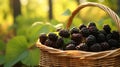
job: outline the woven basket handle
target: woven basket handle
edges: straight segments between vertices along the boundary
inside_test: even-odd
[[[67,23],[66,28],[69,29],[72,23],[72,21],[74,17],[79,11],[80,10],[85,7],[88,6],[93,6],[101,8],[103,10],[109,14],[111,18],[115,21],[119,31],[120,33],[120,20],[117,14],[109,8],[108,7],[101,4],[90,2],[85,2],[87,3],[83,3],[76,8],[72,13],[72,15],[68,18],[68,22]]]

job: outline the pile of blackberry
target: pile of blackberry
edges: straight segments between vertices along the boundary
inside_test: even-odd
[[[89,26],[87,26],[83,24],[78,27],[80,28],[74,27],[71,29],[70,30],[62,29],[58,31],[58,34],[57,34],[53,32],[46,34],[44,33],[39,36],[39,41],[44,45],[55,48],[63,50],[80,50],[84,51],[97,52],[109,50],[112,50],[120,47],[120,35],[118,31],[111,31],[111,27],[108,25],[104,25],[102,30],[99,30],[94,22],[91,22],[87,25]]]

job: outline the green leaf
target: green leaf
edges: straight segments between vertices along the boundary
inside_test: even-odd
[[[0,51],[6,50],[5,49],[6,44],[1,40],[0,41]]]
[[[37,48],[29,50],[29,52],[28,56],[24,59],[23,58],[22,63],[28,66],[37,66],[39,64],[40,58],[40,50]]]
[[[28,54],[28,49],[27,51],[28,44],[26,38],[23,36],[17,36],[15,37],[9,41],[6,48],[5,61],[5,67],[10,67],[17,63],[19,61],[25,58]]]
[[[54,32],[56,29],[54,26],[49,23],[45,23],[37,22],[33,24],[32,27],[31,26],[27,32],[27,36],[30,42],[35,43],[37,41],[40,34],[41,33],[45,33]]]
[[[71,14],[71,13],[70,9],[67,9],[62,15],[66,16],[70,16]]]
[[[4,63],[5,60],[4,55],[0,55],[0,65]]]

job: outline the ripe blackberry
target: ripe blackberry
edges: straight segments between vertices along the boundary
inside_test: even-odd
[[[85,27],[85,28],[87,27],[83,24],[82,23],[79,27],[80,30]]]
[[[80,43],[74,42],[76,41],[71,40],[69,44],[74,44],[75,46],[79,44]]]
[[[96,43],[91,46],[90,47],[90,51],[97,52],[101,51],[102,49],[101,45],[98,43]]]
[[[42,44],[44,44],[48,37],[47,36],[45,33],[42,33],[41,35],[40,33],[39,40],[41,43]]]
[[[119,42],[117,40],[111,39],[109,41],[108,39],[108,44],[112,47],[119,47]]]
[[[70,34],[68,30],[60,30],[59,33],[60,36],[66,38],[67,38],[71,35]]]
[[[107,34],[106,39],[107,41],[111,39],[112,39],[112,34]]]
[[[89,48],[87,44],[83,43],[82,43],[77,46],[76,47],[77,51],[78,50],[88,51],[88,47]]]
[[[104,42],[105,40],[106,39],[104,34],[100,33],[96,35],[98,36],[96,38],[98,43]]]
[[[93,26],[92,26],[88,27],[88,28],[91,35],[97,36],[98,32],[98,31],[97,27]]]
[[[79,33],[79,29],[75,27],[73,27],[70,31],[71,34],[75,33]]]
[[[86,39],[86,43],[89,47],[90,46],[96,43],[96,39],[95,36],[91,35],[89,35]]]
[[[58,37],[55,33],[50,33],[49,32],[48,37],[51,41],[55,41],[59,38]]]
[[[58,40],[56,42],[56,48],[62,48],[62,45],[64,45],[64,41],[63,38],[58,38]]]
[[[117,48],[117,47],[111,47],[110,50],[118,49]]]
[[[116,40],[120,40],[119,39],[120,35],[119,37],[119,32],[115,31],[112,31],[112,38]]]
[[[104,34],[106,36],[107,35],[106,31],[102,30],[101,30],[97,32]]]
[[[110,45],[106,42],[103,42],[100,44],[103,51],[105,50],[109,50],[110,49]]]
[[[54,42],[49,39],[48,38],[45,42],[45,45],[50,47],[54,47],[55,43],[56,42]]]
[[[105,30],[107,34],[111,33],[111,29],[109,25],[105,25],[103,26],[104,32]]]
[[[75,44],[68,44],[65,48],[65,50],[75,50]]]
[[[90,34],[89,30],[85,27],[83,27],[80,32],[84,37],[88,37]]]
[[[94,22],[90,22],[88,25],[88,27],[95,26],[96,28],[96,24]]]
[[[76,41],[74,42],[81,43],[82,41],[82,35],[79,33],[75,33],[77,34],[72,34],[71,36],[71,40]]]

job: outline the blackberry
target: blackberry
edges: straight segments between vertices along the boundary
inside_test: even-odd
[[[106,42],[103,42],[100,44],[103,51],[105,50],[109,50],[110,49],[110,45]]]
[[[112,34],[107,34],[106,39],[107,41],[111,39],[112,39]]]
[[[101,45],[98,43],[96,43],[91,46],[90,47],[90,51],[97,52],[101,51],[102,49]]]
[[[64,45],[64,41],[63,38],[58,38],[58,40],[56,42],[56,48],[62,48],[62,45]]]
[[[96,35],[98,36],[96,38],[98,43],[104,42],[105,40],[106,39],[104,34],[100,33]]]
[[[71,35],[70,34],[68,30],[60,30],[59,33],[60,36],[66,38],[67,38]]]
[[[65,50],[75,50],[75,45],[73,44],[68,44],[65,48]]]
[[[41,35],[40,33],[39,40],[41,43],[42,44],[44,44],[48,37],[47,36],[45,33],[42,33]]]
[[[88,47],[89,48],[87,44],[83,43],[82,43],[77,46],[76,47],[77,51],[78,50],[88,51]]]
[[[96,39],[95,36],[91,35],[89,35],[86,39],[86,44],[89,46],[94,45],[92,44],[96,43]]]
[[[108,44],[112,47],[119,47],[119,42],[117,40],[111,39],[109,41],[108,39]]]
[[[48,38],[45,42],[45,45],[50,47],[54,47],[55,43],[56,42],[54,42],[49,39]]]
[[[83,27],[80,32],[84,37],[88,37],[90,34],[89,30],[85,27]]]
[[[75,46],[79,44],[80,43],[74,42],[76,41],[71,40],[69,44],[74,44]]]
[[[50,33],[49,32],[48,37],[51,41],[55,41],[59,38],[58,37],[55,33]]]
[[[107,35],[106,31],[102,30],[101,30],[97,32],[104,34],[106,36]]]
[[[103,26],[104,32],[105,30],[107,34],[111,33],[111,29],[109,25],[105,25]]]
[[[110,50],[118,49],[117,48],[117,47],[111,47]]]
[[[75,33],[79,33],[79,29],[75,27],[73,27],[70,31],[71,34]]]
[[[71,36],[71,40],[76,41],[74,42],[81,43],[82,41],[82,35],[79,33],[75,34],[72,34]]]
[[[88,27],[88,28],[91,35],[97,36],[98,32],[98,31],[97,27],[93,26],[92,26]]]
[[[95,26],[96,28],[96,24],[94,22],[90,22],[88,25],[88,27]]]
[[[112,31],[112,38],[116,40],[120,40],[119,39],[120,35],[119,37],[119,32],[115,31]]]
[[[82,23],[79,27],[80,30],[85,27],[85,28],[87,27],[83,24]]]

